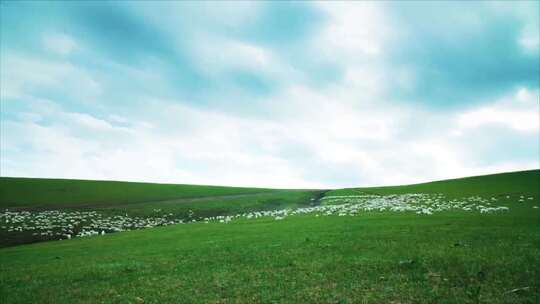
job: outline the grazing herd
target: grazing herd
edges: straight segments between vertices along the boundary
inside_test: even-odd
[[[420,215],[430,215],[437,212],[452,210],[460,210],[469,212],[490,213],[508,211],[509,207],[497,205],[498,199],[494,197],[488,199],[477,196],[473,196],[460,199],[447,199],[441,194],[419,194],[379,195],[361,194],[363,195],[326,196],[321,199],[321,205],[301,208],[266,211],[256,211],[232,215],[199,218],[191,211],[189,220],[179,219],[172,213],[158,216],[140,217],[135,217],[127,215],[108,215],[95,211],[64,211],[60,210],[38,211],[12,211],[6,210],[0,214],[0,232],[6,233],[30,233],[35,236],[47,239],[69,239],[73,237],[81,237],[101,235],[108,233],[178,224],[197,221],[207,223],[211,222],[226,223],[236,219],[272,218],[276,220],[282,220],[291,215],[313,214],[317,216],[355,216],[365,212],[413,212]],[[533,197],[520,196],[517,202],[522,203],[533,200]],[[507,202],[511,196],[505,196]],[[159,209],[154,213],[159,213]]]
[[[0,228],[9,232],[15,232],[32,231],[32,236],[40,236],[45,238],[68,239],[74,237],[81,237],[97,235],[102,235],[106,233],[116,232],[160,226],[183,223],[182,220],[170,218],[169,216],[161,217],[131,217],[127,215],[118,215],[110,216],[94,211],[67,211],[55,210],[35,212],[25,211],[11,211],[5,210],[0,216],[2,225]]]

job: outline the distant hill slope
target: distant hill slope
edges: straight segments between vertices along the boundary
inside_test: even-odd
[[[540,170],[534,170],[504,173],[453,179],[417,184],[396,186],[378,187],[351,188],[335,190],[326,193],[327,196],[336,195],[377,194],[392,194],[415,193],[442,193],[449,197],[458,197],[476,195],[498,195],[528,193],[532,194],[536,193],[540,194]]]
[[[72,205],[88,205],[113,203],[118,204],[153,201],[183,198],[188,198],[255,193],[277,191],[272,189],[211,186],[175,184],[142,183],[134,182],[104,181],[81,180],[0,177],[0,207],[31,207]]]
[[[269,193],[283,190],[263,188],[252,188],[175,184],[140,183],[136,182],[101,181],[61,179],[14,178],[10,177],[0,177],[0,208],[27,207],[95,206],[113,203],[117,205],[187,198],[210,197],[244,194]],[[540,170],[523,171],[463,178],[408,185],[381,187],[371,187],[340,189],[327,192],[326,196],[336,195],[373,194],[428,193],[442,193],[450,197],[458,197],[474,195],[496,195],[526,193],[535,194],[540,194]]]

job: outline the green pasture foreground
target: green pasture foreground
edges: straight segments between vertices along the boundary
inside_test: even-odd
[[[540,238],[539,211],[522,208],[507,213],[483,215],[460,212],[447,212],[424,217],[413,214],[369,213],[356,217],[329,217],[297,216],[278,221],[272,219],[244,220],[224,224],[214,223],[200,223],[134,231],[84,239],[76,239],[19,246],[0,250],[0,281],[3,303],[537,303],[540,278]]]
[[[193,223],[67,240],[43,242],[0,249],[0,303],[395,303],[540,303],[540,208],[533,208],[540,205],[540,169],[407,186],[345,189],[327,192],[326,195],[384,194],[401,193],[440,193],[450,198],[478,195],[486,198],[497,197],[497,203],[509,207],[509,211],[485,214],[469,211],[446,211],[427,216],[413,213],[365,212],[357,216],[333,216],[298,215],[279,220],[271,218],[235,220],[229,223]],[[310,205],[323,191],[258,193],[251,196],[206,198],[199,200],[150,201],[142,204],[116,204],[110,200],[110,212],[131,212],[146,214],[158,208],[181,213],[186,203],[197,212],[216,212],[222,208],[227,212],[257,208],[267,209]],[[105,212],[107,205],[100,205],[97,210]],[[527,198],[523,203],[518,200],[522,195]]]

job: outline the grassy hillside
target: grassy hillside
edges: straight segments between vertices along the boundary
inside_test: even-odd
[[[74,235],[91,226],[108,233],[113,231],[95,223],[99,217],[111,221],[116,217],[120,216],[127,220],[140,218],[150,221],[172,222],[201,220],[208,217],[225,216],[246,212],[270,210],[308,206],[321,196],[324,191],[310,190],[283,190],[205,186],[154,184],[115,182],[63,180],[23,179],[2,178],[2,182],[17,180],[14,187],[3,185],[1,198],[10,197],[14,199],[2,201],[0,208],[15,211],[30,211],[35,220],[25,219],[26,226],[39,220],[41,229],[25,229],[21,231],[9,229],[5,219],[0,216],[0,247],[10,246],[66,238],[66,233],[62,233],[58,226],[62,222],[69,224],[61,218],[76,217],[74,227],[62,230]],[[42,215],[51,218],[45,213],[52,210],[61,213],[53,220],[44,222],[37,219]],[[80,217],[77,212],[95,212],[97,214]],[[163,224],[150,224],[154,226]],[[115,189],[116,184],[119,188]]]
[[[532,170],[528,171],[522,171],[470,177],[432,182],[418,184],[395,186],[381,187],[353,188],[334,190],[327,193],[327,195],[344,195],[367,194],[383,194],[422,193],[442,193],[451,198],[456,197],[461,197],[473,195],[483,195],[498,196],[510,194],[527,193],[540,193],[540,170]]]
[[[237,194],[256,193],[274,191],[269,189],[210,186],[173,184],[138,183],[132,182],[51,179],[19,178],[0,177],[0,208],[13,207],[48,207],[53,206],[102,205],[115,204],[113,205],[141,202],[210,196],[232,195]]]
[[[509,207],[509,211],[484,214],[459,210],[442,211],[426,216],[410,212],[372,211],[350,216],[303,214],[277,220],[272,217],[253,219],[241,218],[228,223],[202,222],[58,241],[45,242],[0,249],[0,293],[3,303],[29,303],[39,299],[40,303],[538,303],[540,299],[540,208],[540,198],[538,186],[538,170],[406,186],[337,190],[330,194],[382,193],[388,194],[425,191],[453,197],[476,195],[489,199],[497,197],[496,204]],[[206,198],[183,203],[203,209],[235,205],[235,210],[248,211],[258,199],[268,209],[308,204],[319,193],[281,192],[241,197],[228,200]],[[144,208],[179,208],[177,203],[155,202],[151,205],[118,205],[123,210],[134,208],[144,213]]]
[[[125,216],[129,218],[165,219],[169,221],[187,221],[200,220],[207,217],[223,216],[252,211],[271,210],[307,206],[322,195],[322,191],[312,190],[280,190],[272,189],[185,185],[76,180],[41,179],[19,178],[0,178],[0,208],[4,209],[35,212],[39,211],[56,210],[67,216],[79,211],[83,212],[96,211],[103,217],[111,219],[116,216]],[[54,233],[43,235],[30,229],[19,231],[0,229],[0,247],[10,246],[65,238],[57,228],[45,229]],[[74,233],[80,232],[84,225],[91,225],[91,218],[84,221],[77,220],[78,224],[70,230]],[[59,223],[48,223],[55,226]]]
[[[537,303],[540,274],[540,233],[538,223],[539,213],[518,212],[501,215],[464,215],[457,213],[438,214],[431,217],[420,217],[409,214],[371,214],[361,217],[317,217],[307,216],[275,221],[271,219],[232,222],[228,224],[193,224],[127,232],[86,239],[51,242],[0,249],[0,282],[4,303],[30,303],[36,298],[45,303]],[[522,291],[510,292],[525,287]]]

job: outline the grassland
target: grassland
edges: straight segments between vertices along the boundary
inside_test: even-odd
[[[57,179],[45,179],[0,177],[0,203],[2,207],[40,208],[63,207],[93,207],[128,204],[142,202],[202,197],[257,193],[276,191],[272,189],[229,187],[193,185],[142,183],[111,181],[100,181]]]
[[[225,216],[245,212],[271,210],[308,206],[314,203],[325,192],[320,190],[284,190],[268,189],[181,185],[175,188],[175,185],[160,184],[119,183],[126,192],[119,196],[120,192],[116,191],[102,191],[99,196],[91,197],[91,203],[82,199],[86,193],[97,191],[101,188],[111,189],[119,182],[107,182],[56,180],[26,179],[17,179],[16,188],[12,189],[2,187],[7,194],[0,197],[12,198],[17,190],[22,192],[21,199],[0,201],[0,208],[8,210],[37,212],[47,210],[55,210],[69,213],[80,211],[84,212],[95,211],[106,217],[122,216],[148,218],[163,218],[186,221],[200,220],[206,217]],[[59,239],[61,235],[35,235],[33,230],[17,231],[9,231],[5,229],[0,229],[0,247],[10,246]],[[153,192],[146,201],[137,197],[138,192],[148,189]],[[35,185],[44,180],[44,185],[38,186],[29,191],[29,186],[24,185],[25,180]],[[75,203],[68,203],[68,197],[67,193],[76,198]],[[161,185],[167,190],[163,193],[158,192]],[[24,198],[34,196],[40,199],[24,200]],[[13,182],[10,178],[4,178],[0,181],[6,181]],[[179,197],[174,199],[163,199],[169,196]],[[75,227],[74,232],[80,231],[82,227]],[[4,182],[3,187],[12,185]],[[134,192],[128,191],[134,188]]]
[[[497,197],[509,195],[516,195],[524,193],[535,193],[539,191],[540,183],[540,170],[530,170],[528,171],[512,172],[454,179],[417,184],[385,187],[354,188],[340,189],[329,191],[326,195],[342,195],[367,194],[391,194],[414,193],[441,193],[450,198],[461,197],[475,195]]]
[[[355,217],[300,215],[277,221],[272,218],[241,219],[227,223],[196,223],[117,233],[94,237],[46,242],[0,249],[0,291],[2,303],[540,303],[540,210],[532,207],[540,205],[539,170],[528,171],[396,187],[360,188],[331,191],[326,195],[426,193],[439,193],[451,198],[475,195],[488,198],[497,197],[500,204],[511,208],[508,212],[488,214],[455,210],[423,216],[408,212],[367,212]],[[289,191],[213,200],[206,198],[189,202],[159,201],[137,204],[118,204],[113,209],[144,213],[155,208],[170,208],[171,212],[180,212],[185,205],[214,213],[222,207],[227,212],[249,209],[310,205],[321,192]],[[522,196],[534,198],[523,202],[517,200]]]

